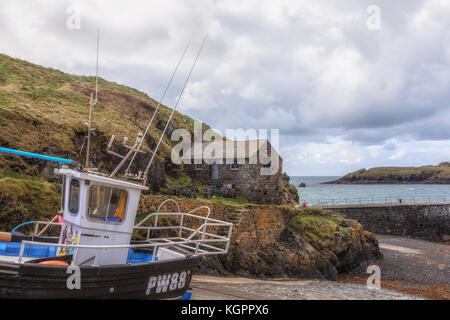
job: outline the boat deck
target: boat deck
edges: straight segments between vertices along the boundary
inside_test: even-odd
[[[26,245],[25,247],[24,254],[22,260],[24,262],[39,258],[43,258],[56,257],[57,253],[56,247],[34,246]],[[20,252],[21,242],[0,242],[0,262],[11,262],[18,263],[18,259]],[[143,263],[152,261],[153,256],[152,253],[140,252],[135,252],[130,248],[127,259],[127,264],[132,264]],[[155,256],[155,262],[158,260]]]
[[[0,262],[9,262],[18,263],[18,256],[10,256],[0,255]],[[22,261],[25,262],[35,259],[36,258],[24,258],[26,257],[22,258]]]

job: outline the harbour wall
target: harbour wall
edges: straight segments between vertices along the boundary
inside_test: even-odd
[[[450,242],[450,203],[400,203],[398,204],[383,204],[336,206],[327,207],[327,209],[332,210],[345,216],[356,220],[363,225],[364,229],[374,233],[392,235],[404,236],[433,241],[446,242]]]

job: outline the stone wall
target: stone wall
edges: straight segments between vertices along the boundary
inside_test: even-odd
[[[366,230],[376,233],[391,235],[406,236],[424,239],[434,241],[450,241],[450,204],[394,204],[390,205],[370,205],[339,207],[329,208],[349,218],[356,220],[362,224]]]
[[[201,167],[196,169],[194,165],[185,165],[185,170],[187,174],[209,185],[214,185],[218,187],[226,187],[234,189],[237,195],[247,198],[250,202],[268,204],[281,204],[289,202],[285,193],[282,177],[282,160],[280,157],[278,171],[273,175],[261,175],[262,164],[249,164],[247,159],[246,164],[239,164],[239,169],[235,170],[231,169],[229,164],[222,164],[218,165],[218,180],[212,179],[211,165],[203,163]]]

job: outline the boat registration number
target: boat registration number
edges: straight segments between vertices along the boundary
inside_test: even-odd
[[[164,293],[168,291],[172,291],[184,288],[186,285],[187,276],[191,271],[183,271],[178,273],[178,272],[161,275],[155,276],[151,276],[149,279],[148,286],[146,291],[146,295]]]

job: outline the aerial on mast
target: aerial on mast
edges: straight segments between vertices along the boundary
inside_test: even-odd
[[[96,69],[96,77],[95,94],[95,100],[94,105],[97,104],[98,98],[97,100],[98,88],[98,77],[99,59],[99,39],[100,31],[98,28],[97,33],[97,52]]]
[[[95,101],[93,101],[93,94],[91,93],[89,101],[89,120],[88,125],[87,142],[87,146],[86,161],[84,170],[88,171],[91,170],[98,170],[95,168],[90,168],[90,161],[89,163],[90,158],[91,136],[91,132],[96,130],[92,128],[92,120],[93,106],[97,104],[98,100],[98,73],[99,51],[99,40],[100,30],[97,30],[97,54],[96,71],[95,92]]]

